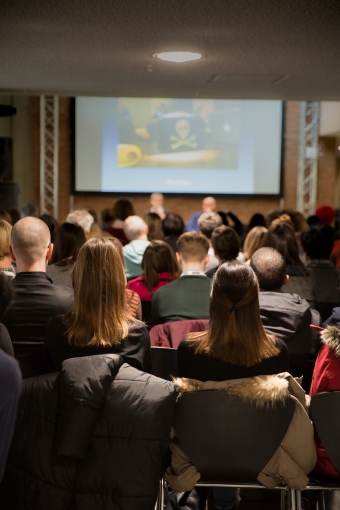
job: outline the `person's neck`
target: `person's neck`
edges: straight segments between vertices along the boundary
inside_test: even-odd
[[[193,261],[186,261],[186,262],[182,260],[181,264],[182,266],[182,272],[187,271],[194,270],[198,270],[203,271],[205,266],[205,261],[201,262]]]
[[[136,239],[134,240],[148,240],[147,235],[148,234],[144,234],[142,235]]]
[[[16,261],[17,273],[28,272],[46,272],[46,268],[47,262],[44,260],[31,263],[28,263],[24,261],[21,261],[17,259]]]
[[[9,256],[5,256],[3,259],[0,259],[0,268],[12,269],[11,262],[11,260]]]

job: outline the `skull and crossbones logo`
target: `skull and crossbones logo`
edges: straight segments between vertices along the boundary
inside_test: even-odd
[[[186,119],[181,119],[176,123],[175,127],[176,133],[177,131],[178,136],[172,135],[170,137],[170,145],[171,149],[175,150],[183,146],[187,146],[191,148],[197,148],[196,134],[188,137],[190,130],[190,122]]]

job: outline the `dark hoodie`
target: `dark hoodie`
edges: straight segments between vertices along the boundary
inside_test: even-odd
[[[303,356],[311,358],[315,358],[315,347],[317,335],[310,329],[310,324],[314,323],[319,324],[317,312],[311,310],[307,301],[296,294],[268,291],[260,291],[260,310],[262,322],[267,332],[273,334],[278,338],[284,341],[287,345],[290,356]]]

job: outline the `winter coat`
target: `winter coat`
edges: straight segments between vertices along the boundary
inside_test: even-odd
[[[212,390],[226,391],[238,396],[243,400],[255,402],[259,405],[270,405],[277,401],[281,401],[288,397],[293,398],[295,405],[295,411],[289,427],[277,451],[257,477],[258,481],[268,488],[273,488],[284,481],[290,487],[300,490],[304,489],[308,481],[307,475],[314,468],[316,461],[316,452],[313,431],[313,426],[309,418],[305,392],[291,375],[285,372],[274,376],[264,376],[219,382],[209,381],[203,383],[192,379],[175,379],[175,383],[181,388],[181,392]],[[171,445],[172,456],[171,465],[166,472],[166,478],[172,489],[178,492],[191,491],[201,476],[185,453],[173,430],[174,438]]]
[[[310,396],[323,392],[340,391],[340,329],[336,326],[329,326],[321,334],[321,339],[323,346],[320,350],[316,361],[310,391]],[[315,434],[315,438],[317,450],[317,459],[316,470],[325,475],[334,478],[340,479],[340,473],[336,468],[330,459],[317,434]]]
[[[290,294],[282,292],[261,291],[259,295],[261,320],[266,331],[274,335],[284,341],[287,345],[290,356],[303,356],[315,358],[315,347],[317,335],[310,328],[311,323],[320,323],[320,318],[318,312],[311,310],[307,301],[296,294]]]
[[[0,487],[0,510],[154,510],[159,480],[169,460],[169,440],[177,392],[174,384],[142,372],[124,363],[119,355],[110,354],[79,358],[64,360],[61,372],[35,377],[24,381],[15,431],[3,482]]]

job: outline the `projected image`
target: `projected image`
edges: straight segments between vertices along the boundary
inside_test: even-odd
[[[118,109],[118,125],[119,141],[117,149],[119,167],[168,168],[196,168],[233,169],[238,168],[239,150],[239,135],[240,127],[239,108],[228,106],[226,101],[190,99],[161,99],[119,98]]]

